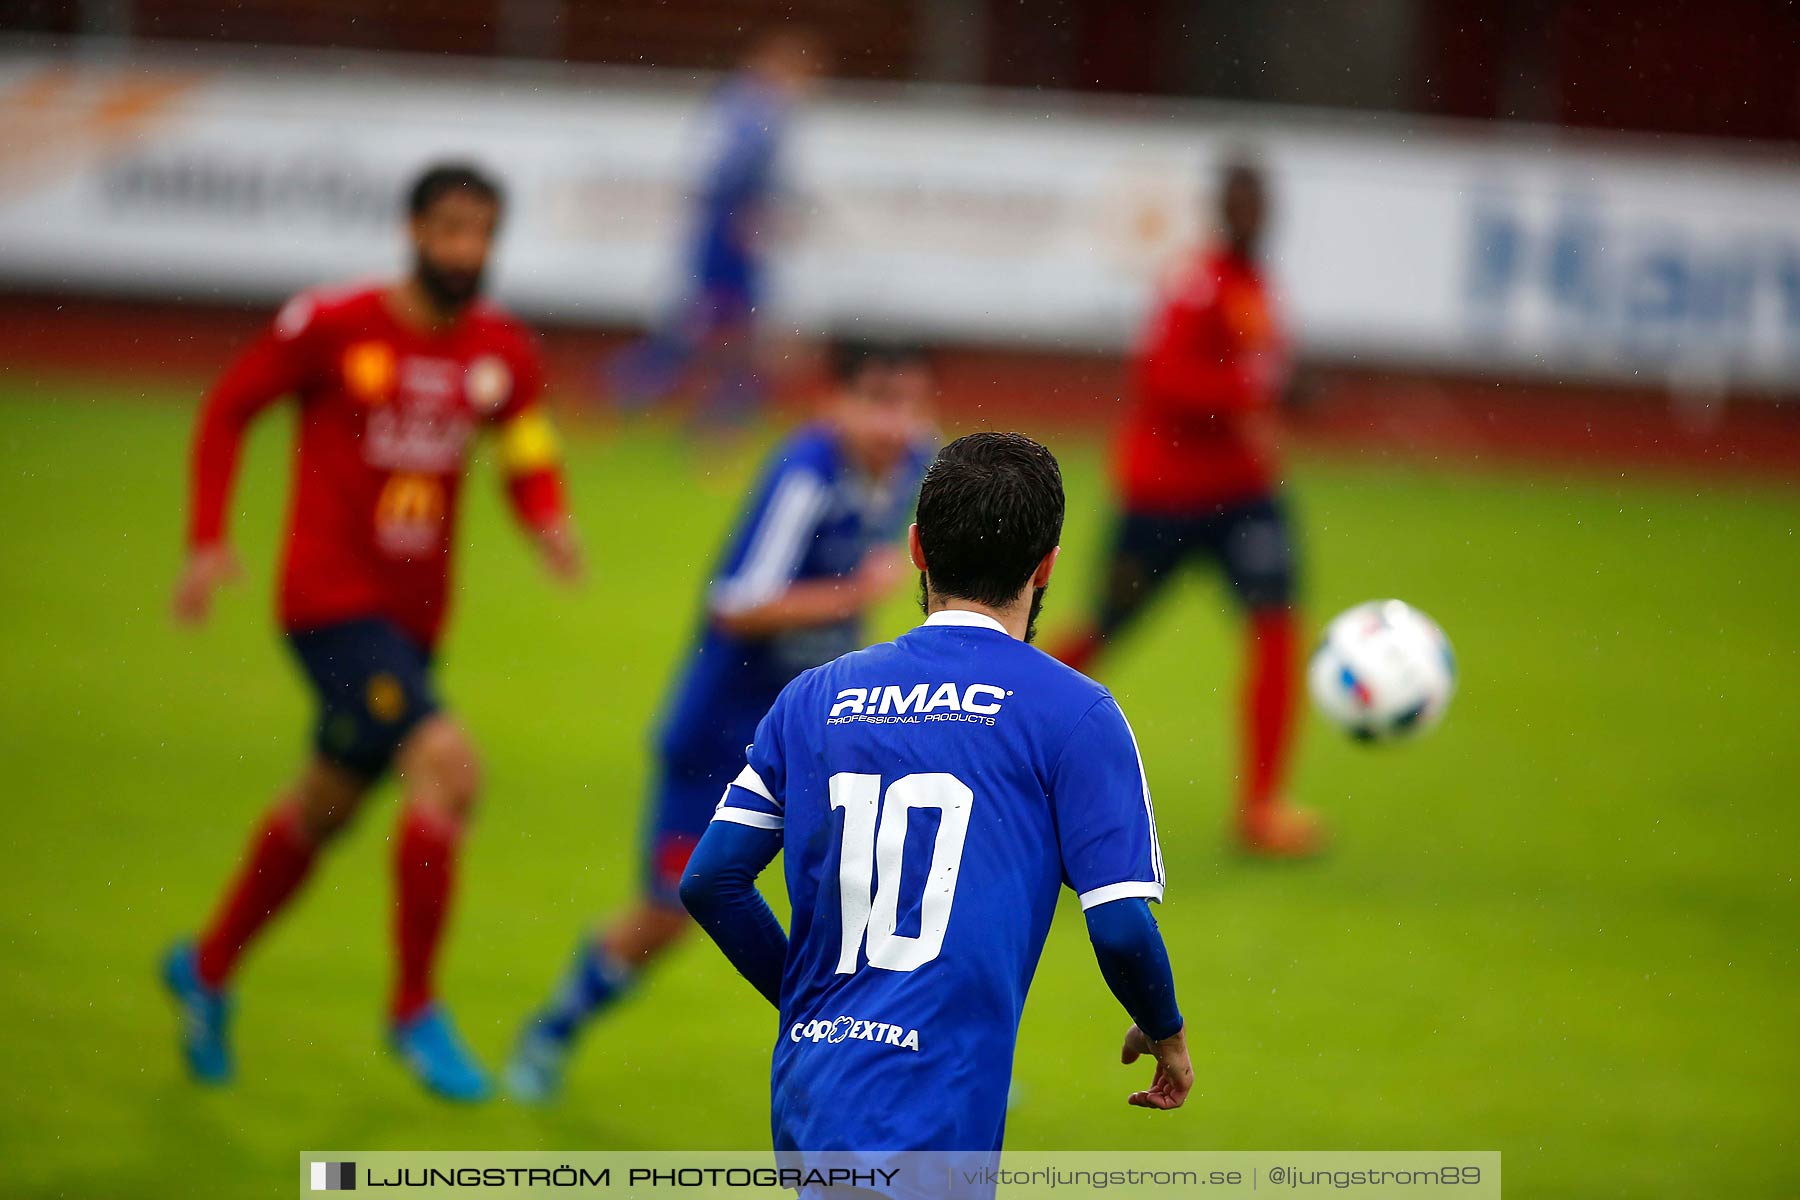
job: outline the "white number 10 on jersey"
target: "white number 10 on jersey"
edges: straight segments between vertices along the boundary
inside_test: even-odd
[[[854,974],[866,936],[868,964],[887,970],[909,972],[935,959],[941,951],[955,894],[973,798],[971,789],[948,773],[914,773],[893,781],[882,798],[880,775],[840,772],[829,779],[830,805],[845,812],[840,860],[841,950],[835,973]],[[920,931],[917,937],[896,934],[903,857],[910,811],[919,808],[939,809],[941,816],[924,887],[920,913]]]

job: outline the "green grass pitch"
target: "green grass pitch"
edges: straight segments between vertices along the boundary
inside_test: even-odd
[[[1774,1196],[1800,1194],[1797,846],[1800,496],[1776,489],[1306,461],[1295,467],[1313,621],[1370,596],[1399,595],[1433,614],[1457,643],[1464,686],[1444,727],[1421,744],[1368,751],[1310,723],[1294,793],[1330,815],[1336,851],[1314,865],[1241,862],[1224,848],[1238,637],[1215,581],[1188,582],[1108,667],[1147,757],[1171,882],[1159,916],[1175,962],[1200,1081],[1185,1111],[1167,1116],[1125,1107],[1149,1072],[1115,1061],[1125,1019],[1098,979],[1072,898],[1066,897],[1023,1022],[1008,1143],[1017,1148],[1500,1149],[1516,1197]],[[177,557],[188,411],[177,392],[0,382],[0,773],[6,848],[0,895],[6,983],[0,990],[0,1193],[83,1196],[288,1195],[299,1149],[754,1148],[765,1145],[771,1014],[707,943],[688,942],[587,1042],[562,1105],[454,1110],[421,1096],[380,1048],[390,894],[386,850],[394,798],[385,793],[247,964],[239,987],[240,1082],[227,1092],[198,1092],[181,1077],[152,964],[167,941],[202,920],[255,815],[301,756],[306,699],[273,631],[269,584],[287,462],[285,421],[266,421],[246,461],[238,541],[249,575],[199,635],[173,630],[165,603]],[[484,749],[489,782],[444,969],[445,992],[479,1052],[496,1063],[589,920],[632,892],[647,729],[690,630],[698,588],[754,455],[689,450],[660,432],[572,437],[572,486],[596,571],[585,592],[563,595],[539,577],[484,465],[472,483],[443,688]],[[1046,627],[1067,623],[1088,591],[1106,507],[1098,453],[1064,437],[1072,509]],[[877,623],[884,636],[913,619],[902,598]]]

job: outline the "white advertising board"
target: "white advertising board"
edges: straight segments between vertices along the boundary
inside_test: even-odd
[[[1800,165],[1601,139],[1527,141],[1367,121],[1330,124],[1208,109],[1093,111],[1010,97],[888,88],[826,96],[795,123],[786,158],[789,189],[771,304],[780,320],[808,329],[880,328],[932,339],[1088,348],[1128,345],[1160,265],[1203,232],[1209,159],[1251,145],[1272,174],[1277,208],[1269,255],[1302,349],[1379,364],[1792,385],[1800,369]],[[0,64],[0,284],[266,300],[327,279],[372,275],[398,266],[397,196],[411,173],[441,155],[474,158],[504,177],[513,199],[495,284],[502,299],[530,316],[613,321],[654,320],[677,291],[702,92],[642,77],[597,87],[531,77],[420,78],[365,72],[185,70],[12,55]]]

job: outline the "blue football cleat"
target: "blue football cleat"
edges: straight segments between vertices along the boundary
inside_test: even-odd
[[[429,1090],[447,1100],[469,1103],[485,1100],[491,1091],[487,1075],[458,1035],[447,1014],[434,1003],[411,1019],[393,1026],[390,1032],[391,1045],[415,1077]]]
[[[558,1037],[540,1021],[533,1020],[522,1030],[505,1073],[507,1091],[516,1099],[526,1103],[541,1104],[550,1101],[560,1089],[565,1066],[572,1046],[572,1038]]]
[[[215,1085],[229,1082],[233,1073],[233,1064],[227,1036],[231,1005],[227,994],[205,984],[198,975],[196,952],[192,942],[183,940],[171,948],[163,958],[162,979],[178,1007],[181,1022],[180,1046],[191,1075],[198,1082]]]

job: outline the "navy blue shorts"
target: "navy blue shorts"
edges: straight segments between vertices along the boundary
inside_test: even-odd
[[[708,635],[682,670],[653,740],[656,766],[647,794],[649,806],[642,832],[641,853],[643,894],[660,905],[679,908],[679,884],[694,846],[706,829],[728,784],[740,774],[746,763],[746,751],[761,721],[793,674],[770,663],[761,652],[749,655],[758,661],[747,664],[745,649]]]
[[[431,678],[431,653],[392,622],[371,617],[289,634],[287,639],[316,695],[319,713],[313,742],[320,756],[371,782],[386,772],[404,739],[424,720],[441,709]]]
[[[643,884],[646,895],[663,906],[680,908],[679,887],[687,862],[731,781],[738,776],[746,763],[742,746],[733,754],[709,758],[664,756],[652,785],[652,809],[644,843]],[[744,744],[755,734],[753,724]]]
[[[1296,569],[1293,539],[1284,504],[1271,496],[1196,513],[1175,515],[1127,511],[1118,519],[1101,608],[1101,626],[1109,632],[1127,623],[1156,592],[1192,560],[1220,566],[1238,602],[1247,609],[1288,606],[1296,599]]]

